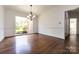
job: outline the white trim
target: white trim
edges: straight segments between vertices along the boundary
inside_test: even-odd
[[[4,36],[1,36],[0,39],[0,43],[4,38]]]

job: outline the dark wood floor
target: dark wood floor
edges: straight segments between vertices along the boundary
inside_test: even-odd
[[[70,35],[66,40],[65,38],[65,43],[66,49],[67,49],[71,52],[68,52],[73,54],[74,53],[79,53],[79,35],[72,34],[74,35]]]
[[[57,53],[62,54],[64,50],[64,40],[62,39],[56,38],[54,37],[41,34],[30,34],[32,35],[27,35],[12,37],[6,38],[1,42],[0,43],[0,54],[52,54],[54,53],[59,54]]]

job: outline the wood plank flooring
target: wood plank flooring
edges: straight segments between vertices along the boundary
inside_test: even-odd
[[[78,35],[74,34],[70,35],[66,40],[65,38],[65,45],[66,49],[70,50],[69,51],[69,54],[75,54],[79,53],[79,33]]]
[[[1,42],[0,43],[0,54],[62,54],[64,51],[64,41],[65,40],[54,37],[41,34],[28,34],[30,35],[25,35],[13,37],[6,38]]]

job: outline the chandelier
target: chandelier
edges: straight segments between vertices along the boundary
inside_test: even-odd
[[[30,5],[30,11],[28,16],[27,14],[27,18],[31,20],[32,21],[35,17],[35,16],[32,11],[32,5]]]

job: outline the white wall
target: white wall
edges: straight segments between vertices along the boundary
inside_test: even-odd
[[[65,34],[63,33],[65,33],[64,29],[65,31],[64,22],[64,12],[68,10],[74,9],[78,7],[79,7],[79,6],[63,6],[59,5],[61,6],[50,6],[49,9],[44,10],[40,15],[40,17],[37,17],[40,19],[32,21],[35,22],[31,25],[33,25],[33,30],[31,31],[37,33],[39,30],[39,34],[40,33],[48,35],[53,36],[64,39],[65,38]],[[4,23],[5,27],[5,36],[13,36],[15,33],[15,29],[14,31],[15,27],[15,16],[26,16],[26,14],[21,12],[6,8],[5,11],[5,25]]]
[[[3,6],[0,6],[0,40],[1,42],[3,38],[4,40],[4,10]]]
[[[15,34],[15,16],[27,17],[26,16],[27,14],[26,13],[14,10],[13,9],[5,8],[5,37],[12,36],[16,35]],[[37,31],[37,25],[36,27],[34,26],[38,23],[36,22],[35,24],[36,19],[36,17],[34,21],[33,22],[35,23],[31,23],[29,28],[29,30],[30,28],[29,33],[36,33]],[[34,27],[34,28],[33,29],[33,27]]]
[[[33,21],[33,33],[38,33],[38,16],[36,16]]]
[[[64,13],[65,11],[73,9],[79,7],[79,6],[63,6],[59,5],[61,6],[53,6],[47,10],[43,12],[40,16],[38,20],[39,24],[38,27],[39,25],[39,33],[40,33],[52,36],[64,39],[65,37],[65,32],[64,19]]]
[[[24,13],[17,11],[11,9],[5,8],[5,24],[4,22],[5,28],[4,26],[5,30],[5,37],[10,36],[14,36],[15,34],[15,20],[16,18],[14,17],[18,16],[25,17],[25,13]]]

